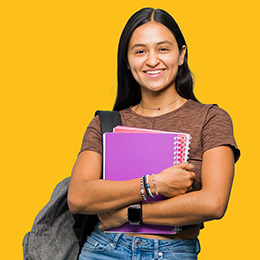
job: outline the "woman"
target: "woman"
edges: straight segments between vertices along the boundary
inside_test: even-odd
[[[150,196],[140,192],[140,178],[126,181],[111,181],[101,180],[102,156],[102,148],[99,118],[94,118],[88,127],[83,140],[82,148],[74,167],[72,175],[68,198],[70,210],[74,213],[89,214],[98,214],[100,222],[88,238],[80,255],[80,260],[94,259],[196,259],[200,249],[198,239],[199,231],[205,221],[222,218],[226,210],[231,189],[234,171],[234,164],[238,159],[240,154],[233,136],[232,122],[228,114],[216,105],[206,105],[199,103],[193,93],[193,82],[187,61],[188,54],[185,40],[178,26],[172,17],[164,11],[159,9],[145,8],[134,14],[127,23],[120,38],[118,54],[118,92],[114,110],[120,111],[122,125],[151,129],[189,133],[192,137],[189,163],[183,163],[171,167],[153,176],[148,176],[149,184],[155,181],[156,186],[152,185],[150,190],[153,196],[157,192],[169,198],[159,202],[142,204],[142,222],[148,224],[172,225],[189,227],[175,235],[103,233],[106,229],[119,226],[128,221],[127,217],[128,207],[143,200],[143,196]]]

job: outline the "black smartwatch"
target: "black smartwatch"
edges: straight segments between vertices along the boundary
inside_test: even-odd
[[[138,225],[142,223],[142,208],[141,204],[133,204],[135,205],[130,205],[128,208],[128,217],[127,215],[128,220],[131,225]]]

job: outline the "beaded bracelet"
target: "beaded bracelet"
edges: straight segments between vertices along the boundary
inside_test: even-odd
[[[148,180],[149,174],[148,174],[144,176],[144,180],[145,188],[147,194],[150,198],[154,198],[154,197],[150,189],[149,178]]]
[[[156,188],[155,174],[154,173],[152,174],[153,178],[153,183],[156,195],[158,195],[157,186]]]
[[[141,179],[141,193],[143,200],[145,200],[146,202],[147,199],[145,195],[143,186],[144,182],[144,176],[142,176]]]

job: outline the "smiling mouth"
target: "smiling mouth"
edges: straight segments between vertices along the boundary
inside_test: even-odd
[[[145,71],[144,70],[145,74],[150,75],[159,75],[165,71],[165,69],[161,69],[159,70],[153,70]]]

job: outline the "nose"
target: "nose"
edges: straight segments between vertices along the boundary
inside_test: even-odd
[[[146,64],[151,67],[156,67],[159,63],[160,62],[158,57],[156,53],[154,52],[150,52],[147,57],[147,59]]]

